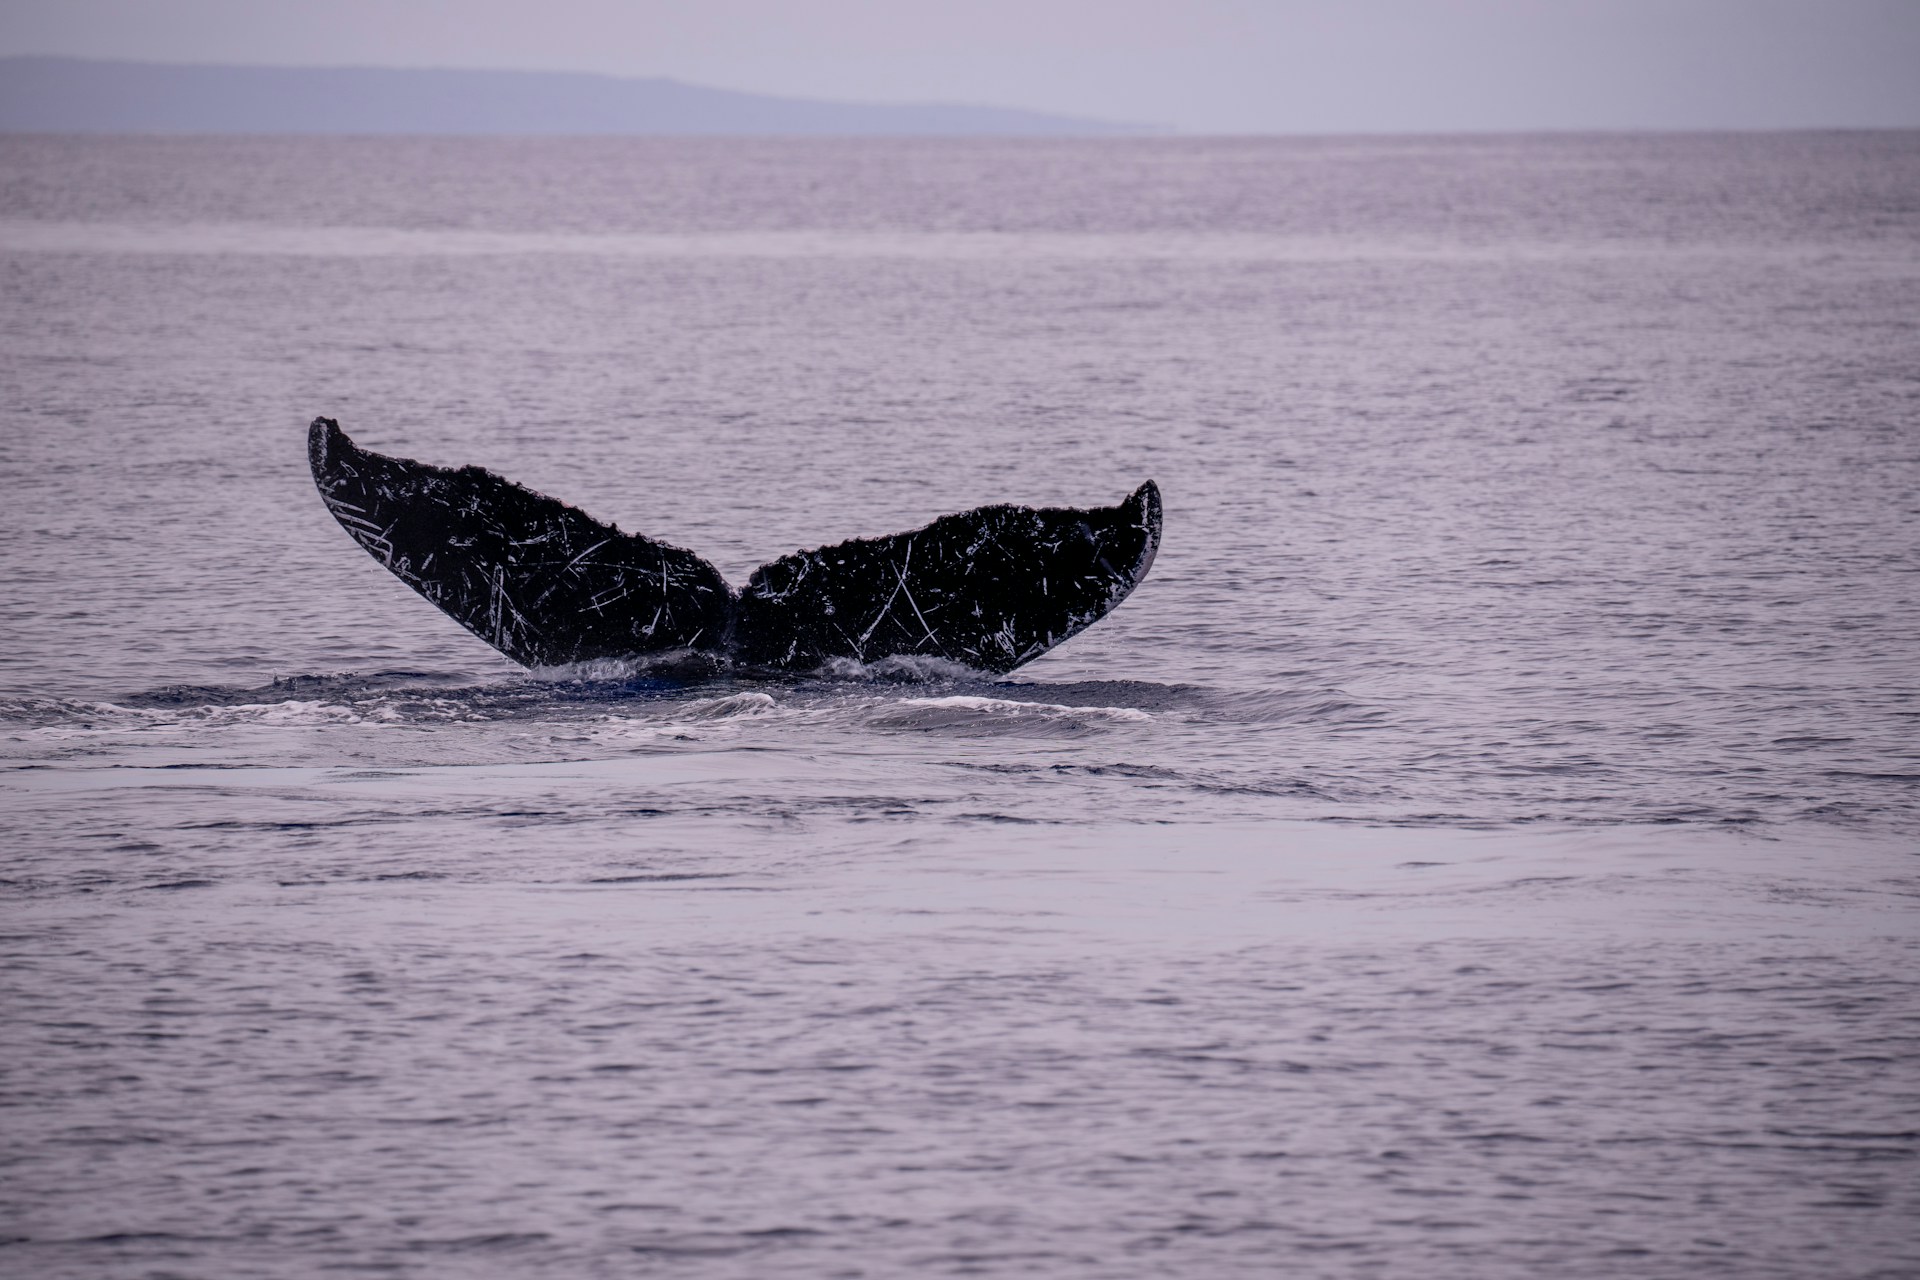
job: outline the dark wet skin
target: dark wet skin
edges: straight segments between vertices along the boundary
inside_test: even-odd
[[[1104,617],[1146,576],[1158,547],[1162,518],[1158,488],[1149,480],[1119,505],[1090,509],[987,506],[941,518],[920,529],[787,555],[756,570],[737,594],[709,562],[686,550],[619,529],[478,467],[441,468],[356,447],[334,420],[322,417],[309,427],[309,459],[320,494],[342,527],[395,575],[493,647],[528,667],[688,653],[771,671],[809,672],[839,658],[863,663],[904,656],[939,658],[993,674],[1011,671]]]

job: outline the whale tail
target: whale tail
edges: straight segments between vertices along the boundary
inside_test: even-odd
[[[1150,480],[1116,506],[1089,509],[988,506],[939,518],[921,529],[786,555],[756,570],[737,594],[710,563],[693,553],[613,526],[478,467],[441,468],[358,448],[333,419],[321,417],[309,429],[309,462],[322,499],[343,529],[396,576],[487,643],[526,666],[537,667],[692,650],[762,669],[801,673],[840,657],[865,662],[903,655],[934,656],[997,674],[1014,670],[1107,614],[1144,578],[1157,551],[1162,521],[1159,492]]]

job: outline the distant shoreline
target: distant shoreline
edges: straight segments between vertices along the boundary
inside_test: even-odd
[[[692,85],[665,78],[623,78],[595,73],[146,63],[43,56],[0,57],[0,133],[258,136],[817,136],[935,136],[1032,137],[1152,136],[1169,132],[1162,128],[1002,107],[935,103],[862,104],[781,97]]]

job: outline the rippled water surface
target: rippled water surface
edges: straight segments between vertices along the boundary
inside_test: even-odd
[[[1920,984],[1913,976],[1920,808],[1920,135],[1742,137],[1000,142],[0,140],[0,730],[1,1272],[26,1275],[1049,1276],[1920,1275]],[[631,669],[520,672],[394,580],[333,525],[305,473],[304,424],[324,412],[370,447],[439,464],[477,463],[713,560],[735,584],[766,559],[988,502],[1110,504],[1151,476],[1166,495],[1166,537],[1151,576],[1116,614],[1004,681],[930,664],[679,683]]]

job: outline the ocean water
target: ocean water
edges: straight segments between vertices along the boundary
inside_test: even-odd
[[[1920,1276],[1920,134],[1743,136],[1001,141],[0,139],[0,1273],[42,1277],[393,1276]],[[304,427],[320,413],[382,452],[490,469],[709,558],[736,584],[766,559],[989,502],[1110,504],[1151,476],[1165,494],[1166,535],[1151,576],[1114,615],[1005,680],[926,664],[678,684],[622,667],[521,672],[394,580],[333,525],[306,474]]]

